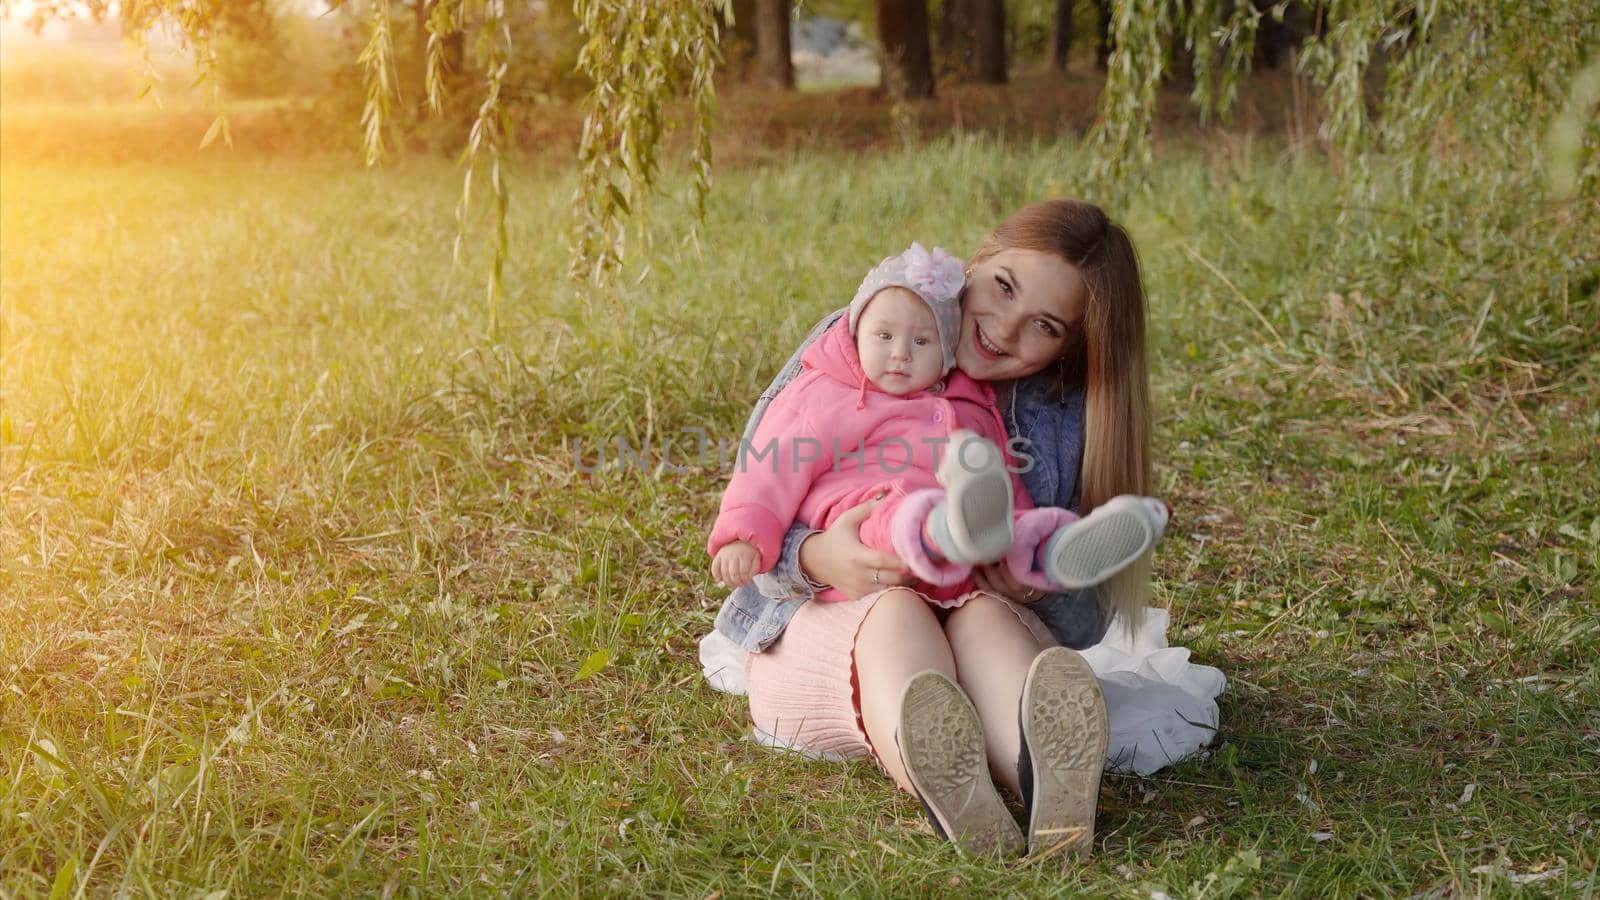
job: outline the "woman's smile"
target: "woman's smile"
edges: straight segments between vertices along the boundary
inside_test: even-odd
[[[984,358],[993,360],[1011,355],[989,339],[985,333],[981,324],[974,322],[974,346]]]

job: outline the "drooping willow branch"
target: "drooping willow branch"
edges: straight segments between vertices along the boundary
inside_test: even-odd
[[[503,293],[505,264],[510,252],[507,224],[509,198],[502,170],[502,146],[510,129],[502,98],[502,90],[512,50],[511,33],[506,19],[505,0],[468,0],[475,5],[480,4],[481,23],[477,36],[478,55],[485,67],[485,92],[469,130],[467,146],[463,156],[466,166],[462,193],[456,212],[458,227],[453,256],[460,260],[462,237],[469,227],[473,184],[481,164],[487,167],[494,224],[493,255],[487,287],[491,336],[498,333],[499,304]],[[430,60],[430,76],[435,64]]]
[[[451,257],[460,262],[464,238],[471,228],[475,185],[481,177],[487,177],[493,224],[492,258],[486,288],[490,337],[498,336],[499,311],[504,292],[504,271],[510,252],[507,220],[509,197],[503,164],[510,127],[502,91],[513,48],[505,0],[430,0],[424,26],[428,33],[424,76],[425,108],[434,116],[443,112],[445,42],[471,26],[476,60],[483,73],[483,93],[470,126],[461,159],[465,169],[462,189],[455,211],[457,227]],[[381,159],[386,129],[397,92],[398,76],[392,51],[389,0],[372,0],[368,43],[359,60],[365,66],[367,93],[362,120],[365,131],[366,160],[370,167]]]
[[[384,152],[384,131],[390,118],[397,80],[392,51],[389,0],[371,0],[372,6],[369,16],[369,40],[357,60],[364,70],[366,100],[362,115],[364,134],[363,145],[366,163],[370,167],[378,164]]]
[[[717,14],[724,4],[710,0],[578,0],[576,6],[584,39],[577,68],[593,81],[579,149],[571,274],[578,282],[606,285],[622,269],[630,224],[647,241],[645,200],[657,186],[662,142],[669,129],[668,104],[688,93],[692,106],[691,188],[697,223],[703,216],[705,199],[711,188],[711,128],[714,111],[714,76],[717,59]]]
[[[1115,0],[1111,3],[1113,52],[1108,60],[1106,83],[1101,95],[1098,118],[1089,139],[1096,148],[1093,177],[1107,187],[1120,190],[1137,173],[1147,169],[1152,159],[1152,129],[1159,86],[1167,69],[1172,10],[1168,0]]]

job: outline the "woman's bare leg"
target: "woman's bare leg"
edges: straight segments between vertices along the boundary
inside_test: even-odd
[[[939,670],[953,679],[957,676],[955,661],[940,622],[924,599],[910,590],[890,590],[878,598],[859,628],[854,650],[855,665],[860,691],[860,708],[867,735],[885,769],[903,790],[913,791],[896,747],[895,735],[900,719],[902,694],[911,677],[927,669]],[[1013,723],[1015,718],[1015,704],[1013,700]]]
[[[945,624],[945,633],[955,661],[958,682],[976,707],[985,735],[991,772],[997,782],[1020,797],[1016,763],[1020,755],[1021,741],[1018,713],[1023,686],[1033,659],[1043,647],[1005,602],[986,593],[974,597],[952,612]]]

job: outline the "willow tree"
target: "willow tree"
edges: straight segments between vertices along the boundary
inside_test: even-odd
[[[1299,67],[1321,86],[1324,117],[1319,136],[1358,189],[1373,160],[1383,158],[1399,171],[1403,191],[1413,197],[1469,171],[1539,172],[1553,122],[1583,120],[1565,158],[1547,157],[1555,168],[1572,168],[1571,191],[1596,189],[1600,120],[1581,100],[1582,72],[1600,62],[1600,15],[1564,0],[1325,0],[1316,4],[1316,29],[1299,51]],[[1174,42],[1187,48],[1195,84],[1191,98],[1204,116],[1227,115],[1236,98],[1239,81],[1251,68],[1257,35],[1264,22],[1280,22],[1299,5],[1285,0],[1262,10],[1239,0],[1118,0],[1112,3],[1112,53],[1093,138],[1099,176],[1108,184],[1135,183],[1150,162],[1157,89],[1172,63]]]
[[[1358,189],[1371,161],[1381,155],[1398,167],[1405,192],[1420,196],[1449,180],[1488,170],[1539,172],[1547,168],[1558,195],[1594,199],[1600,192],[1600,120],[1594,111],[1600,84],[1600,15],[1563,0],[1320,0],[1315,35],[1300,49],[1299,66],[1322,86],[1324,144]],[[643,236],[648,201],[660,182],[662,140],[673,123],[668,110],[685,107],[692,135],[689,163],[692,194],[698,214],[711,187],[711,133],[719,25],[734,15],[727,0],[575,0],[584,45],[577,66],[592,83],[579,147],[571,274],[583,284],[604,286],[621,270],[632,236]],[[1193,67],[1193,101],[1205,116],[1225,116],[1234,103],[1240,79],[1251,69],[1258,32],[1292,11],[1288,0],[1261,10],[1247,0],[1098,0],[1110,15],[1112,53],[1092,137],[1099,183],[1110,192],[1137,186],[1150,161],[1158,89],[1178,55]],[[428,35],[424,82],[428,109],[439,112],[446,45],[464,38],[482,75],[476,111],[463,137],[466,173],[458,214],[464,232],[480,186],[486,182],[496,248],[487,287],[492,306],[500,295],[507,246],[505,161],[510,137],[502,85],[513,53],[506,0],[421,0]],[[222,109],[213,41],[233,5],[226,0],[125,0],[118,11],[137,40],[156,27],[170,28],[191,49],[200,78]],[[398,85],[389,0],[334,0],[333,6],[360,4],[369,28],[360,59],[366,70],[366,104],[361,118],[368,164],[379,163]],[[44,0],[31,7],[40,20],[83,12],[102,17],[113,12],[113,0]],[[220,113],[203,140],[228,139],[227,118]]]

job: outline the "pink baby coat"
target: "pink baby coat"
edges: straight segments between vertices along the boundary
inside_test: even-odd
[[[945,442],[956,429],[970,429],[1006,450],[1007,464],[1015,464],[992,388],[956,369],[947,373],[942,390],[894,396],[868,381],[843,318],[814,342],[801,357],[805,370],[779,393],[765,412],[749,447],[742,447],[707,545],[713,555],[724,545],[741,539],[757,547],[761,555],[760,572],[773,568],[787,530],[796,521],[824,529],[841,514],[884,488],[905,492],[938,486],[934,473],[948,446]],[[1021,480],[1012,474],[1017,510],[1031,507]]]

